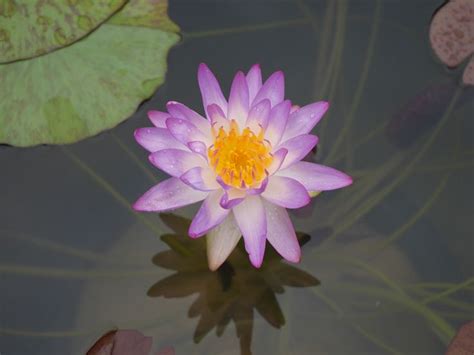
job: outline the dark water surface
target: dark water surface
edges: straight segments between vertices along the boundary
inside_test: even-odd
[[[457,328],[474,317],[473,222],[473,112],[473,93],[457,85],[462,72],[446,70],[434,57],[428,39],[428,22],[441,1],[344,1],[170,1],[170,15],[183,30],[183,41],[171,51],[166,82],[129,120],[109,132],[66,147],[44,146],[28,149],[0,146],[0,244],[0,351],[1,355],[46,354],[82,354],[103,334],[114,328],[135,329],[153,337],[157,348],[172,346],[178,354],[411,354],[443,354]],[[203,241],[188,240],[184,232],[197,206],[177,210],[175,215],[134,215],[128,206],[155,182],[166,177],[148,164],[147,153],[134,142],[133,129],[150,125],[145,114],[150,109],[164,109],[166,101],[176,100],[202,112],[196,74],[198,64],[205,61],[217,75],[226,93],[235,72],[260,62],[265,75],[282,68],[286,76],[286,96],[297,105],[323,99],[331,101],[331,109],[316,129],[321,141],[311,159],[346,171],[356,179],[352,187],[319,195],[310,206],[291,214],[304,246],[301,264],[288,265],[269,249],[262,270],[251,269],[244,252],[239,248],[216,274],[207,270]]]

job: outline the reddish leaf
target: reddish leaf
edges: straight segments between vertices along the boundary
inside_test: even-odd
[[[450,67],[456,67],[474,52],[474,1],[470,0],[451,0],[444,5],[435,15],[432,20],[430,27],[430,40],[433,49],[442,62]]]
[[[471,321],[460,328],[456,335],[449,346],[447,350],[446,355],[470,355],[474,354],[474,321]]]

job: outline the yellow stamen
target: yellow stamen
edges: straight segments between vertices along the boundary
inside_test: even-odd
[[[213,130],[215,140],[213,145],[209,147],[208,152],[209,160],[217,175],[228,185],[239,188],[253,187],[265,178],[266,174],[266,169],[271,163],[273,158],[270,152],[270,144],[262,138],[265,136],[262,128],[257,136],[247,127],[241,133],[236,120],[231,120],[230,128],[227,133],[222,127],[217,131]]]

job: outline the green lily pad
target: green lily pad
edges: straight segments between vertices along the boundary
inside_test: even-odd
[[[21,0],[0,0],[0,63],[10,62],[16,60],[29,58],[47,53],[70,44],[85,36],[107,19],[123,6],[126,0],[53,0],[43,1]]]
[[[167,1],[147,0],[130,0],[128,4],[124,9],[113,16],[108,23],[112,24],[141,26],[161,29],[168,32],[179,32],[179,27],[167,17],[167,11],[168,5]]]
[[[2,96],[0,103],[0,142],[18,146],[30,146],[40,144],[61,144],[75,142],[115,126],[133,113],[140,102],[149,97],[164,80],[166,69],[166,56],[169,48],[179,40],[178,34],[159,29],[162,23],[166,24],[169,20],[163,11],[161,21],[157,20],[156,28],[127,24],[124,16],[120,25],[105,23],[85,38],[71,45],[45,55],[26,60],[0,65],[0,89]],[[127,10],[128,4],[121,11]]]

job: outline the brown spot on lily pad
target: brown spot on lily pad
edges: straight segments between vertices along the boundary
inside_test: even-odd
[[[451,342],[447,350],[446,355],[470,355],[474,354],[474,320],[461,327]]]
[[[443,63],[449,67],[456,67],[474,52],[474,0],[451,0],[442,7],[436,13],[432,20],[430,27],[430,39],[431,45],[436,54]]]

